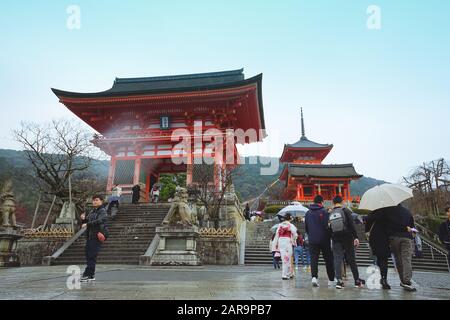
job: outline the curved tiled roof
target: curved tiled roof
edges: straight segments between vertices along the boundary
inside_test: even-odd
[[[290,163],[292,164],[287,164],[287,168],[289,175],[294,176],[324,177],[350,177],[359,178],[363,175],[358,174],[354,168],[353,164],[321,164],[317,165],[313,164],[294,164]]]
[[[304,136],[302,136],[299,141],[296,142],[292,144],[286,144],[287,147],[298,148],[330,148],[334,146],[331,144],[320,144],[309,140]]]

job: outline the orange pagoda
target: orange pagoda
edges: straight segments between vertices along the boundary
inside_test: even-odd
[[[355,171],[353,164],[323,164],[322,162],[334,146],[331,144],[322,144],[311,141],[306,136],[303,116],[303,112],[301,109],[301,136],[300,140],[292,144],[285,144],[280,160],[285,165],[280,176],[280,180],[285,182],[283,193],[283,198],[290,200],[294,200],[305,203],[311,202],[315,195],[321,194],[327,202],[337,195],[343,196],[344,201],[352,201],[350,190],[350,181],[358,179],[363,176]]]

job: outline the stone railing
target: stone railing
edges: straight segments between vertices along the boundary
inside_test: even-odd
[[[236,230],[233,228],[217,228],[219,229],[213,228],[200,228],[199,232],[201,237],[213,237],[230,238],[234,238],[238,235],[237,234]]]
[[[442,250],[440,251],[445,251],[445,249],[440,243],[439,236],[435,233],[429,229],[420,224],[416,222],[415,221],[415,226],[418,230],[422,238],[425,238],[435,246],[436,248]]]
[[[26,238],[36,238],[57,239],[67,239],[73,236],[74,234],[72,229],[70,228],[55,228],[47,230],[44,229],[40,227],[38,228],[30,229],[26,229],[22,230],[22,235]]]

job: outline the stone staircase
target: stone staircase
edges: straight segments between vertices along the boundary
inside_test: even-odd
[[[168,211],[170,206],[166,204],[140,204],[136,205],[128,204],[121,204],[120,208],[115,220],[108,221],[110,236],[104,244],[98,256],[97,263],[102,264],[139,264],[139,257],[145,253],[155,235],[155,228],[161,224]],[[86,263],[84,247],[87,237],[83,234],[53,262],[56,265],[82,265]]]
[[[270,228],[274,223],[270,222],[254,223],[250,221],[247,226],[245,253],[245,264],[252,265],[272,265],[272,255],[269,249],[269,243],[271,235]],[[435,250],[429,245],[423,242],[423,258],[413,258],[413,270],[438,271],[449,272],[445,256]],[[372,264],[373,260],[370,254],[369,245],[365,238],[364,229],[363,225],[357,225],[358,236],[361,242],[360,246],[357,250],[356,255],[358,266],[368,266]],[[302,233],[304,230],[304,224],[296,224]],[[325,264],[321,256],[318,264],[322,265]],[[390,261],[390,267],[394,267],[392,261]]]

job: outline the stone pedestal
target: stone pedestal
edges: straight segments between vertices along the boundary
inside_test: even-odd
[[[197,242],[199,235],[198,227],[194,226],[178,225],[168,225],[170,226],[157,227],[156,232],[160,239],[156,251],[151,260],[151,265],[189,265],[194,266],[201,265],[201,261],[197,253]]]
[[[72,229],[72,226],[77,224],[76,223],[75,217],[76,209],[75,203],[64,202],[64,203],[59,216],[54,223],[51,228],[53,229],[57,228]]]
[[[16,267],[20,266],[19,257],[17,253],[17,245],[18,241],[22,236],[17,228],[13,227],[0,227],[0,267]]]

